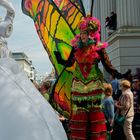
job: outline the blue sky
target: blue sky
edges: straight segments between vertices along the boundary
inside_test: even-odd
[[[7,39],[8,43],[8,48],[13,52],[24,52],[29,58],[33,63],[33,65],[39,74],[43,74],[43,76],[46,72],[49,73],[51,72],[53,66],[52,65],[48,57],[48,55],[44,49],[42,44],[36,32],[36,30],[34,26],[34,24],[31,18],[23,14],[21,8],[21,0],[10,0],[12,3],[15,9],[16,14],[15,16],[14,23],[14,27],[13,32],[10,38]],[[4,9],[0,7],[0,11],[5,11]],[[0,13],[0,16],[4,17],[6,15],[1,15]]]

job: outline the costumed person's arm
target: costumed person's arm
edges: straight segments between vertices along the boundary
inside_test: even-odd
[[[128,76],[131,72],[131,70],[128,70],[126,73],[122,74],[117,71],[112,65],[106,52],[105,49],[103,49],[99,51],[99,54],[101,58],[101,61],[104,67],[109,74],[113,75],[118,79],[127,78]]]
[[[58,51],[54,51],[54,53],[59,64],[63,65],[67,67],[71,67],[74,63],[75,62],[74,57],[74,51],[75,51],[73,47],[69,56],[68,60],[64,60],[62,57],[60,52]]]

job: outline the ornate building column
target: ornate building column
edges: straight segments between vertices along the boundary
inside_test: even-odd
[[[135,27],[140,25],[140,18],[138,18],[140,15],[140,8],[139,10],[140,4],[140,0],[118,0],[116,1],[117,7],[117,20],[118,18],[117,22],[118,28],[129,26],[127,27]]]

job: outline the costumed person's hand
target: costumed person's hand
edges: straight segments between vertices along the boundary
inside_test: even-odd
[[[72,61],[73,59],[73,49],[72,51],[68,59],[69,60],[64,60],[61,55],[60,52],[56,51],[54,51],[54,53],[57,59],[58,63],[64,65],[66,67],[71,67],[72,66],[74,61]]]
[[[67,61],[63,59],[60,52],[56,51],[54,51],[54,53],[56,57],[58,63],[65,66],[66,65]]]
[[[124,77],[126,80],[131,73],[131,70],[129,69],[126,73],[122,74],[123,79]]]
[[[66,120],[64,116],[62,115],[60,115],[59,118],[60,121],[65,121]]]
[[[54,51],[54,53],[56,57],[58,63],[64,65],[65,65],[65,60],[62,59],[61,54],[59,51]]]
[[[131,70],[129,69],[126,73],[122,74],[116,71],[115,72],[114,74],[117,79],[122,79],[123,78],[127,79],[130,74],[131,74]]]

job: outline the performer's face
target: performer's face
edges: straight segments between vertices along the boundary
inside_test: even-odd
[[[87,31],[81,31],[80,36],[81,40],[85,45],[87,43],[88,39],[89,36]]]

